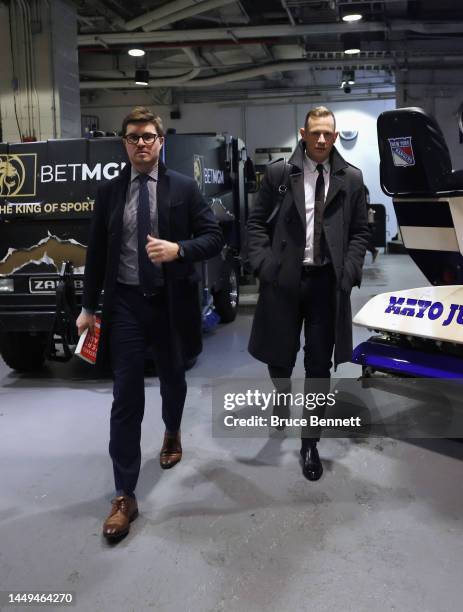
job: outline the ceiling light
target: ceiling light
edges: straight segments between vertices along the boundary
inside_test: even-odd
[[[354,34],[342,34],[343,50],[346,55],[352,55],[360,53],[360,41],[359,37]]]
[[[351,14],[346,14],[342,16],[342,20],[346,22],[354,22],[358,21],[362,19],[362,15],[359,13],[349,13]]]
[[[350,94],[352,90],[351,86],[355,84],[355,70],[349,69],[344,69],[342,72],[342,80],[340,88],[347,94]]]
[[[351,85],[355,84],[355,71],[353,70],[343,70],[342,77],[342,81],[344,84]]]
[[[145,51],[142,49],[136,48],[132,48],[128,50],[128,54],[133,57],[141,57],[145,55]]]
[[[149,71],[145,69],[137,69],[135,72],[135,84],[139,85],[146,86],[149,84]]]
[[[344,52],[347,55],[353,55],[358,54],[360,53],[360,49],[356,47],[350,47],[352,48],[345,49]]]

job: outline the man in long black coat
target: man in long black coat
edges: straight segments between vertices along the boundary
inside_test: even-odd
[[[160,466],[166,470],[180,461],[182,454],[180,427],[186,394],[185,361],[199,354],[202,347],[198,278],[193,263],[219,254],[223,243],[221,232],[212,210],[203,199],[194,180],[166,168],[159,158],[163,142],[162,121],[146,108],[137,107],[123,120],[122,132],[129,162],[118,177],[102,185],[97,194],[88,245],[84,282],[83,310],[77,321],[79,333],[93,327],[100,294],[104,290],[101,337],[98,359],[110,358],[114,379],[114,398],[111,414],[109,451],[113,462],[116,494],[111,511],[103,526],[103,535],[110,539],[117,539],[128,533],[130,522],[139,514],[134,493],[141,464],[140,439],[145,400],[144,391],[144,364],[147,347],[152,347],[159,377],[162,400],[162,415],[166,428],[160,455]]]
[[[360,286],[363,262],[369,234],[366,215],[365,190],[361,171],[345,161],[334,146],[337,135],[334,114],[324,106],[308,111],[304,127],[300,129],[301,140],[287,164],[282,160],[269,165],[248,222],[249,256],[251,265],[260,280],[260,290],[248,349],[254,357],[268,364],[270,375],[280,390],[287,390],[300,345],[301,328],[304,323],[304,362],[306,378],[329,381],[333,350],[335,366],[352,358],[352,323],[350,293],[354,285]],[[303,431],[301,450],[304,475],[310,480],[319,480],[323,470],[317,449],[319,431],[311,432]]]

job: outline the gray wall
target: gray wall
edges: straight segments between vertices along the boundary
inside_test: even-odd
[[[444,134],[452,159],[454,169],[463,169],[463,145],[459,139],[458,118],[459,110],[463,103],[463,70],[449,69],[444,67],[439,70],[417,70],[410,69],[406,72],[398,74],[397,87],[397,107],[417,106],[423,108],[436,118]]]
[[[0,4],[0,51],[2,59],[0,66],[0,110],[3,141],[8,142],[20,141],[20,129],[23,136],[32,137],[38,139],[79,137],[81,132],[80,90],[78,69],[76,6],[65,0],[51,0],[47,2],[37,3],[38,31],[31,35],[31,62],[27,51],[27,21],[16,3],[16,11],[11,13],[4,4]],[[10,16],[12,16],[11,30],[16,33],[10,41]],[[13,57],[11,51],[10,42],[13,48]]]
[[[180,106],[181,116],[180,120],[170,120],[169,115],[171,108],[166,106],[155,106],[164,121],[165,127],[172,127],[183,133],[207,131],[227,132],[243,138],[250,154],[254,159],[255,148],[264,147],[295,147],[299,137],[299,128],[303,126],[305,115],[311,104],[307,103],[287,104],[248,105],[216,104],[188,104]],[[370,190],[372,203],[383,203],[386,207],[388,216],[387,229],[391,237],[396,234],[397,227],[391,200],[382,193],[379,183],[379,158],[376,133],[376,120],[380,113],[395,107],[395,100],[362,101],[328,104],[336,114],[338,129],[351,130],[358,130],[358,138],[350,144],[338,139],[337,146],[343,156],[351,163],[362,169],[365,181]],[[134,93],[129,94],[129,100],[125,99],[118,93],[108,98],[108,107],[100,104],[82,106],[83,114],[97,115],[100,120],[100,130],[119,130],[123,118],[134,104],[146,104],[153,107],[143,91],[141,96]],[[129,101],[129,106],[121,103]]]

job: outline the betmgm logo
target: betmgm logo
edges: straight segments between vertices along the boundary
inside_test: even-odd
[[[37,154],[31,153],[25,154],[0,154],[0,197],[27,197],[36,195],[36,176]]]
[[[201,193],[204,193],[205,189],[204,188],[204,160],[203,156],[195,155],[193,161],[193,172],[194,178],[198,186]]]

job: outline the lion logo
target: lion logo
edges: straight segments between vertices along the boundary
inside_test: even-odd
[[[202,194],[204,190],[203,169],[203,160],[202,156],[194,155],[193,170],[194,178]]]
[[[23,187],[26,175],[24,164],[19,155],[0,155],[0,196],[9,197],[13,196],[19,193]]]

